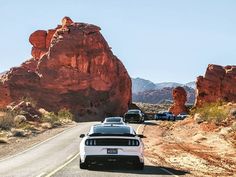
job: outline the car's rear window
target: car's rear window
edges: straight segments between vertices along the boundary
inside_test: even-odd
[[[117,135],[124,134],[130,134],[130,128],[125,126],[116,126],[118,127],[112,126],[95,126],[93,130],[93,134],[116,134],[114,135],[119,134]]]
[[[128,111],[129,114],[139,114],[139,111],[133,110]]]
[[[105,122],[121,122],[121,119],[119,118],[106,118]]]

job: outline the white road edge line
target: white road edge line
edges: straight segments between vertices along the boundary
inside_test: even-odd
[[[70,155],[65,159],[68,160],[74,156],[72,155]]]
[[[54,170],[44,177],[50,177],[62,169],[70,163],[79,156],[80,152],[76,154],[69,160]]]
[[[168,170],[164,168],[160,168],[160,169],[169,174],[175,176],[173,177],[178,177],[180,176],[176,175]],[[139,134],[139,130],[142,125],[142,124],[138,126],[137,131],[136,129],[137,134]],[[154,165],[153,162],[152,164]],[[150,163],[151,163],[151,162],[150,161]]]
[[[44,143],[49,141],[59,136],[64,133],[68,132],[69,131],[73,128],[77,126],[77,125],[74,126],[69,128],[50,138],[45,140],[46,141],[43,141],[39,143],[34,144],[33,146],[29,148],[14,155],[1,159],[0,158],[0,162],[4,161],[11,158],[15,157],[21,154],[23,154],[39,146]]]
[[[139,134],[139,130],[142,125],[143,124],[140,124],[137,129],[136,132],[138,134]]]

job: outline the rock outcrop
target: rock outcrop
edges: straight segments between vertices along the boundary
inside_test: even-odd
[[[0,108],[4,107],[12,102],[25,97],[29,97],[36,101],[38,106],[44,108],[49,111],[57,111],[63,108],[66,108],[73,112],[77,120],[101,120],[107,115],[122,115],[126,112],[131,101],[131,80],[125,68],[119,59],[113,55],[112,51],[100,32],[100,28],[94,25],[82,23],[74,23],[70,18],[66,17],[62,19],[62,24],[55,29],[51,29],[47,31],[40,30],[35,32],[30,36],[29,41],[33,45],[32,52],[33,58],[27,61],[20,66],[13,68],[1,77],[0,82]]]
[[[173,89],[172,96],[173,96],[174,104],[170,107],[169,111],[170,111],[175,115],[177,115],[184,112],[187,113],[188,111],[187,106],[186,108],[185,104],[187,100],[187,94],[184,88],[182,87],[175,87],[177,88]]]
[[[217,65],[209,64],[205,74],[205,77],[201,76],[200,75],[197,79],[196,86],[196,99],[195,106],[199,107],[207,103],[215,102],[219,101],[232,102],[236,102],[236,66],[225,66],[225,67]]]

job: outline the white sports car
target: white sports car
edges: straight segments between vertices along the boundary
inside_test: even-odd
[[[142,170],[144,167],[143,144],[141,138],[144,136],[136,134],[132,127],[125,125],[110,125],[98,124],[100,125],[95,125],[91,127],[90,131],[87,135],[81,134],[80,137],[83,138],[80,144],[80,169],[87,169],[90,165],[110,163],[116,163],[120,164],[127,163],[131,164],[137,169]]]

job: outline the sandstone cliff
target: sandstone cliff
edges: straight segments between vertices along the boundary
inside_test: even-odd
[[[39,106],[50,111],[58,111],[59,109],[66,108],[70,110],[74,113],[78,120],[100,120],[109,115],[123,115],[131,101],[131,80],[125,68],[122,63],[112,52],[106,41],[100,33],[100,28],[94,25],[82,23],[74,23],[69,17],[65,17],[57,28],[46,31],[42,30],[37,31],[31,34],[29,40],[32,45],[32,54],[33,58],[27,61],[20,66],[13,68],[5,74],[1,76],[0,83],[0,108],[5,107],[12,102],[20,99],[24,97],[29,97],[35,100]]]
[[[196,86],[196,100],[195,105],[198,107],[203,105],[206,103],[208,103],[220,101],[232,102],[236,102],[236,66],[225,66],[225,67],[217,65],[209,64],[204,77],[200,75],[197,79]]]

